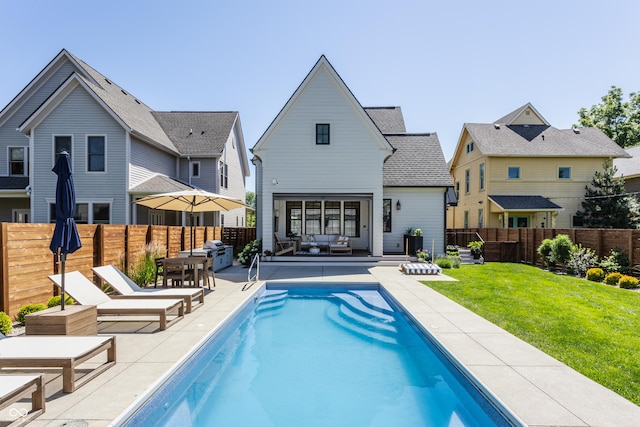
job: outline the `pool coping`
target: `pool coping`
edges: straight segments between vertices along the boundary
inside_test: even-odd
[[[404,275],[397,267],[375,265],[323,266],[269,265],[265,262],[260,271],[261,281],[278,280],[372,282],[380,283],[432,336],[519,418],[529,426],[635,426],[640,418],[640,407],[614,393],[422,284],[420,280],[452,280],[445,275],[435,276]],[[105,322],[100,325],[99,334],[114,334],[117,342],[117,363],[113,368],[97,377],[72,394],[62,394],[59,376],[47,374],[47,412],[31,422],[31,426],[54,426],[78,422],[92,427],[112,425],[138,398],[152,387],[214,329],[257,292],[261,286],[247,286],[247,269],[235,265],[216,274],[217,289],[207,292],[205,305],[165,331],[157,331],[157,322]]]

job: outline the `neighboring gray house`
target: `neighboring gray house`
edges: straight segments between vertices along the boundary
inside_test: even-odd
[[[134,96],[64,49],[0,112],[0,221],[48,223],[52,221],[56,176],[51,171],[57,154],[64,149],[71,154],[77,205],[76,219],[79,223],[156,224],[178,225],[187,223],[188,217],[179,213],[148,210],[133,203],[135,199],[149,194],[179,190],[195,187],[245,200],[245,178],[250,174],[238,112],[155,112]],[[222,213],[196,216],[196,224],[204,225],[245,226],[244,208]]]
[[[453,185],[436,134],[407,134],[400,107],[363,108],[325,57],[321,57],[252,149],[256,171],[257,236],[262,239],[264,249],[278,249],[276,239],[282,241],[293,235],[302,240],[311,235],[349,236],[355,254],[380,256],[384,253],[402,253],[404,249],[404,232],[409,227],[423,229],[425,246],[439,253],[445,252],[445,227],[446,191]]]
[[[630,158],[617,158],[612,162],[617,169],[616,177],[624,176],[625,182],[625,189],[627,193],[635,195],[640,201],[640,145],[625,149]]]

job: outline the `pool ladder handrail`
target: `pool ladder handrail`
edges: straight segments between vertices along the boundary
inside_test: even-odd
[[[260,254],[255,254],[255,255],[249,268],[247,282],[250,283],[259,281],[260,261]],[[252,276],[252,271],[255,264],[256,268],[256,272],[255,276]]]

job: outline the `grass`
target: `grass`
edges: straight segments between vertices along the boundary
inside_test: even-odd
[[[446,274],[459,280],[445,282],[427,281],[423,283],[550,355],[588,377],[638,405],[640,401],[640,293],[629,291],[568,276],[558,275],[529,265],[502,263],[488,263],[483,265],[464,265],[459,269],[446,270]]]

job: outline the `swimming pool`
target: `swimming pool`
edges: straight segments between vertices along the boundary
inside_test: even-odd
[[[329,284],[319,288],[303,284],[297,286],[270,283],[205,342],[182,366],[147,399],[142,399],[121,424],[129,426],[217,425],[232,426],[389,426],[458,426],[518,425],[517,419],[479,387],[475,386],[410,320],[401,308],[377,285],[339,287]]]

